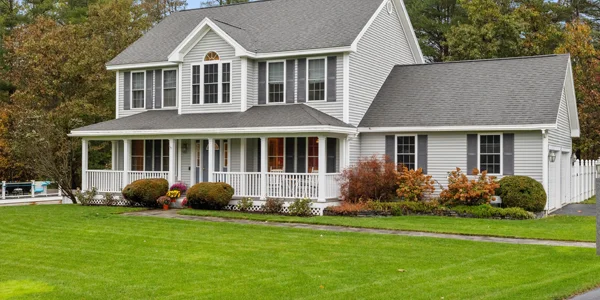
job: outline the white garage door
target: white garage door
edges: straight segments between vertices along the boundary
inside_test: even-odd
[[[567,205],[570,201],[571,181],[571,165],[570,158],[571,156],[569,152],[563,152],[561,156],[561,206]]]
[[[555,162],[549,162],[549,177],[548,198],[548,203],[550,211],[554,210],[560,207],[560,158],[557,154],[557,158]]]

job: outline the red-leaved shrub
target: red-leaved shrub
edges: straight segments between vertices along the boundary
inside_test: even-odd
[[[351,203],[355,203],[368,200],[387,201],[394,199],[397,187],[396,179],[397,175],[396,166],[393,162],[386,162],[385,157],[379,157],[375,155],[366,159],[362,159],[354,166],[344,170],[340,177],[341,195],[344,200]]]
[[[444,204],[452,206],[457,205],[474,205],[489,204],[495,194],[495,190],[499,188],[500,186],[494,176],[488,176],[486,171],[484,171],[480,174],[478,169],[473,169],[473,175],[478,177],[471,180],[461,171],[460,167],[455,169],[457,170],[449,172],[448,183],[449,181],[448,187],[441,192],[440,197]]]
[[[366,203],[362,202],[355,203],[351,203],[344,201],[343,200],[339,206],[334,206],[326,208],[334,214],[332,215],[343,216],[356,216],[361,212],[367,210],[367,206]]]
[[[409,170],[406,166],[402,166],[402,170],[398,175],[398,182],[397,196],[406,201],[420,201],[424,199],[426,195],[429,195],[435,191],[434,185],[435,181],[432,180],[432,176],[423,174],[422,168],[414,169]]]

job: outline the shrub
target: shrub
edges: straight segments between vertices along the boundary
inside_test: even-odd
[[[340,177],[341,196],[344,200],[351,203],[356,203],[362,200],[371,199],[382,201],[387,201],[393,199],[397,188],[396,179],[397,175],[396,166],[393,162],[386,162],[385,158],[380,158],[375,155],[367,159],[362,159],[354,166],[343,171]]]
[[[325,209],[330,215],[343,216],[358,216],[360,212],[367,211],[367,206],[364,202],[352,203],[344,201],[338,206],[332,206]]]
[[[537,212],[544,210],[546,203],[547,196],[545,191],[543,185],[534,179],[526,176],[509,176],[502,178],[499,182],[500,186],[497,191],[502,200],[503,207],[517,207],[528,211]]]
[[[289,207],[289,214],[293,216],[310,216],[312,215],[311,208],[312,202],[309,198],[306,198],[302,199],[296,199]]]
[[[263,210],[265,213],[276,214],[280,213],[283,207],[284,201],[281,199],[272,198],[268,198],[265,203],[263,207]]]
[[[104,196],[104,201],[105,205],[110,206],[116,205],[117,202],[113,194],[111,193],[105,193]]]
[[[535,218],[535,215],[521,208],[503,208],[493,207],[488,204],[485,204],[477,206],[456,206],[451,209],[462,216],[465,216],[479,218],[492,218],[513,219],[517,219],[521,220],[526,219],[531,219]]]
[[[199,183],[191,187],[187,192],[187,196],[188,202],[193,209],[205,209],[218,210],[224,208],[232,199],[234,192],[233,188],[228,184],[219,182],[217,183],[203,182],[205,183]]]
[[[81,205],[85,206],[90,205],[91,202],[98,193],[97,194],[97,189],[94,187],[91,188],[93,189],[83,192],[79,189],[75,192],[75,196],[77,200]]]
[[[396,190],[397,196],[406,201],[418,201],[423,200],[426,195],[429,195],[435,191],[434,182],[431,176],[423,174],[422,168],[415,170],[413,169],[409,170],[406,166],[402,166],[402,171],[398,175],[397,183],[399,188]]]
[[[187,191],[187,185],[183,182],[176,182],[171,186],[169,190],[172,191],[177,190],[175,191],[179,191],[182,195],[183,194]]]
[[[406,201],[392,202],[388,202],[368,201],[367,204],[368,209],[381,212],[389,213],[395,216],[407,215],[416,214],[439,214],[437,210],[446,210],[441,207],[437,201],[423,202]]]
[[[448,182],[448,187],[441,192],[440,197],[446,205],[478,205],[490,203],[495,193],[495,191],[499,186],[494,176],[487,176],[487,170],[481,173],[476,169],[473,170],[473,174],[478,178],[471,180],[461,171],[460,167],[455,169],[457,170],[449,172]]]
[[[135,204],[138,204],[145,207],[157,207],[157,203],[156,201],[159,197],[163,196],[167,193],[168,189],[168,180],[162,179],[143,179],[135,181],[125,187],[122,192],[124,198],[129,201]]]
[[[247,211],[253,207],[253,203],[252,198],[243,198],[238,202],[237,206],[238,210],[243,212]]]

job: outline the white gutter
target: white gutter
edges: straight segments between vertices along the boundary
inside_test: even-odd
[[[464,126],[430,126],[408,127],[359,127],[357,131],[360,133],[395,132],[449,132],[472,131],[525,131],[538,130],[557,129],[557,124],[532,124],[530,125],[502,125]]]

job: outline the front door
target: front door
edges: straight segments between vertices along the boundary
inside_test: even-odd
[[[196,154],[195,165],[195,173],[196,183],[202,182],[206,182],[208,178],[208,168],[207,170],[208,163],[207,158],[208,160],[208,152],[206,149],[208,144],[208,140],[196,140],[196,151],[195,156]]]

